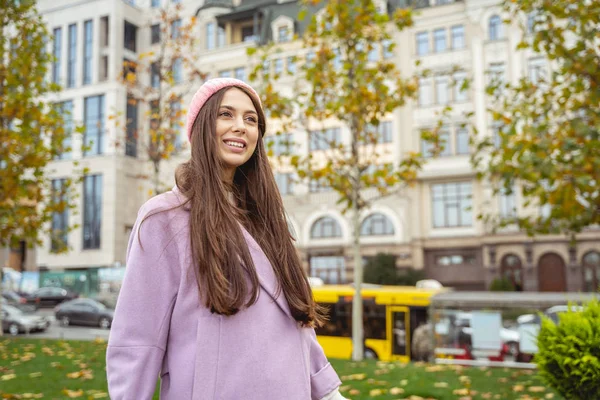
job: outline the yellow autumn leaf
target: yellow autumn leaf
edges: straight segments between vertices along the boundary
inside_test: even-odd
[[[360,391],[356,389],[353,389],[349,391],[349,394],[353,396],[359,395],[360,393]]]
[[[408,384],[408,380],[404,379],[400,381],[400,385],[402,386],[406,386]]]
[[[519,384],[520,385],[517,385],[513,386],[512,390],[516,392],[520,392],[524,390],[524,386]]]
[[[553,393],[549,393],[545,395],[545,399],[552,399],[554,398],[554,394]]]
[[[83,396],[84,392],[82,389],[74,391],[73,390],[63,389],[62,393],[66,395],[70,398],[75,398]]]
[[[37,399],[42,398],[44,397],[43,393],[36,393],[38,394],[30,393],[24,393],[19,395],[22,396],[19,398],[26,399]]]
[[[389,390],[389,394],[396,395],[402,394],[406,391],[402,388],[396,387],[394,387]]]
[[[462,389],[455,389],[453,392],[454,395],[465,396],[465,395],[469,395],[470,393],[469,389],[465,388],[460,388]]]
[[[0,378],[0,380],[5,381],[7,381],[16,378],[16,374],[5,374],[7,375],[2,375]]]
[[[34,378],[42,376],[42,372],[34,372],[29,374],[29,377]]]
[[[434,385],[435,388],[446,388],[448,387],[448,383],[446,382],[435,382]]]
[[[373,389],[369,391],[369,396],[373,397],[383,395],[384,393],[385,392],[381,389]]]
[[[543,392],[547,389],[546,388],[541,386],[533,386],[528,388],[528,391],[536,393]]]

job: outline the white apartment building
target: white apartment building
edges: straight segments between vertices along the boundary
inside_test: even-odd
[[[505,26],[496,0],[389,0],[380,4],[389,11],[411,4],[420,9],[413,27],[396,35],[397,46],[392,54],[380,54],[395,61],[403,73],[414,74],[416,59],[433,74],[420,83],[419,99],[394,112],[382,125],[380,145],[387,150],[387,159],[398,161],[405,152],[423,150],[419,132],[437,122],[436,113],[449,103],[454,107],[451,120],[443,133],[448,142],[443,155],[427,163],[416,186],[378,201],[361,216],[361,241],[365,258],[381,252],[395,254],[399,269],[421,269],[427,276],[459,289],[485,289],[497,277],[507,275],[524,291],[593,290],[600,282],[600,232],[591,230],[581,235],[574,247],[563,237],[545,236],[530,238],[512,228],[495,234],[475,217],[482,211],[506,214],[525,212],[517,195],[494,197],[488,183],[478,181],[469,162],[469,128],[462,127],[465,122],[474,123],[480,133],[493,135],[495,129],[486,111],[490,101],[483,90],[492,76],[514,82],[523,76],[535,77],[550,68],[545,60],[527,52],[514,50],[522,34],[517,25]],[[124,265],[127,241],[139,207],[147,198],[150,185],[137,177],[150,170],[136,146],[115,146],[117,132],[108,128],[108,115],[119,109],[142,125],[142,110],[127,109],[127,92],[116,80],[124,59],[152,49],[151,26],[157,22],[156,10],[165,0],[138,0],[134,4],[118,0],[40,0],[39,7],[57,41],[51,45],[59,64],[51,71],[65,88],[56,99],[72,109],[74,118],[86,127],[85,141],[95,138],[93,148],[84,155],[77,151],[54,164],[53,178],[59,179],[73,173],[73,159],[89,169],[77,201],[77,213],[68,214],[66,222],[80,225],[67,238],[71,251],[67,254],[53,254],[49,238],[36,252],[34,262],[27,267],[54,270],[80,269]],[[212,76],[232,76],[246,81],[252,61],[245,52],[257,42],[278,41],[283,50],[270,63],[275,72],[297,68],[290,57],[296,55],[301,63],[307,52],[292,40],[293,34],[302,34],[307,22],[297,20],[297,1],[230,0],[183,1],[185,17],[197,16],[197,33],[200,39],[200,70]],[[353,274],[350,219],[340,213],[335,193],[317,183],[293,184],[285,170],[276,174],[292,227],[309,273],[331,282],[350,281]],[[321,151],[306,132],[289,132],[299,155]],[[172,184],[174,167],[188,156],[184,151],[165,168],[164,181]],[[348,134],[346,127],[331,125],[328,134],[343,140]],[[468,78],[473,79],[469,89],[463,92],[449,82]],[[291,92],[290,81],[282,78],[281,91]],[[474,112],[471,121],[464,120],[464,113]],[[460,66],[460,72],[452,72],[455,65]]]

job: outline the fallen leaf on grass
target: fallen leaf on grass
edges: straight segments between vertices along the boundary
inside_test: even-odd
[[[435,382],[434,385],[435,388],[446,388],[448,387],[448,383],[446,382]]]
[[[374,371],[375,375],[381,375],[389,373],[391,371],[388,369],[378,369]]]
[[[531,392],[540,393],[538,392],[543,392],[547,389],[545,387],[539,386],[533,386],[528,388],[528,390]]]
[[[406,386],[408,384],[408,380],[404,379],[400,381],[400,385],[402,386]]]
[[[343,381],[350,380],[363,380],[366,378],[366,374],[362,373],[364,374],[354,374],[346,376],[344,376],[340,379]]]
[[[5,381],[10,380],[16,378],[16,374],[5,374],[7,375],[2,375],[0,378],[0,380]]]
[[[498,378],[498,382],[501,383],[506,383],[508,382],[508,378],[504,377],[500,377],[502,378]]]
[[[461,388],[463,389],[455,389],[453,392],[454,395],[465,396],[465,395],[469,395],[470,393],[469,389],[465,388]]]
[[[515,392],[520,392],[524,390],[524,386],[519,384],[520,385],[517,385],[513,386],[512,390]]]
[[[389,391],[390,394],[395,395],[402,394],[406,391],[402,388],[396,387],[394,387],[389,390]]]
[[[22,399],[37,399],[42,398],[44,397],[43,393],[36,393],[38,394],[30,393],[24,393],[20,395]]]
[[[80,378],[83,380],[89,380],[93,379],[92,369],[83,369],[85,370],[75,371],[77,372],[68,373],[66,376],[71,379],[76,379]]]
[[[42,376],[42,372],[34,372],[29,374],[29,377],[34,378]]]
[[[427,372],[437,372],[446,370],[446,368],[444,366],[440,365],[434,365],[432,366],[426,367],[425,370]]]
[[[353,389],[349,391],[349,394],[353,396],[359,395],[360,393],[360,391],[356,389]]]
[[[74,391],[66,389],[63,389],[62,393],[66,395],[70,398],[75,398],[83,396],[84,392],[84,391],[80,389],[81,390]]]
[[[459,382],[464,383],[470,383],[471,381],[470,377],[465,375],[459,377]]]
[[[370,389],[369,396],[371,396],[371,397],[383,395],[385,392],[381,389],[372,389],[371,391]]]
[[[482,399],[492,399],[492,393],[482,393],[481,395]]]
[[[552,399],[554,398],[554,394],[553,393],[549,393],[545,395],[545,398],[548,399]]]

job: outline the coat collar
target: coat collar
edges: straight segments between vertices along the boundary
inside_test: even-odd
[[[257,272],[259,283],[262,288],[274,301],[284,313],[293,319],[289,306],[285,297],[281,291],[277,295],[278,282],[271,263],[258,243],[246,229],[245,229],[241,223],[239,225],[247,244]],[[191,204],[175,185],[172,191],[186,210],[191,209]]]

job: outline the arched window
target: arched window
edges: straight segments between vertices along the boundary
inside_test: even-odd
[[[334,238],[342,236],[341,228],[338,222],[334,218],[330,217],[322,217],[315,222],[312,226],[310,236],[315,239],[324,238]]]
[[[361,226],[360,233],[361,236],[393,235],[395,233],[393,225],[389,218],[384,215],[380,213],[375,213],[368,216],[363,222]]]
[[[490,17],[489,22],[489,40],[498,40],[502,38],[503,37],[502,26],[502,22],[501,18],[497,15],[494,15]]]
[[[584,277],[584,291],[589,292],[594,292],[598,290],[600,285],[600,253],[597,251],[590,251],[584,255],[582,264]]]
[[[510,281],[513,285],[516,291],[523,291],[523,270],[521,261],[519,257],[513,254],[508,254],[502,258],[501,265],[501,272],[502,276]]]

